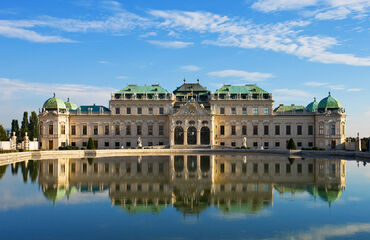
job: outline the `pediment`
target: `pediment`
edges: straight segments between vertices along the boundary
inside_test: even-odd
[[[182,105],[178,111],[174,114],[173,114],[174,116],[183,115],[198,115],[206,116],[210,115],[208,111],[204,108],[204,106],[196,102],[187,102],[186,104]]]

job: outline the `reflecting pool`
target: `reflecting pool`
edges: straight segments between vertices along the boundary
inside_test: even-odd
[[[0,167],[0,223],[1,239],[79,239],[83,238],[96,239],[285,239],[370,239],[370,170],[363,161],[327,158],[306,159],[274,155],[195,155],[147,156],[129,156],[77,159],[67,157],[47,160],[29,160]]]

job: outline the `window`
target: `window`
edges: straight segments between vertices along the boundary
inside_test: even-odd
[[[83,126],[83,130],[82,133],[83,131],[83,135],[87,135],[87,126],[85,123]]]
[[[148,163],[148,173],[153,173],[153,163]]]
[[[151,141],[149,141],[148,144],[148,146],[153,146],[153,142]]]
[[[275,174],[280,174],[280,164],[276,163],[278,164],[275,164]]]
[[[236,165],[237,164],[233,163],[231,165],[231,171],[232,173],[236,173]]]
[[[310,125],[308,127],[308,135],[313,135],[313,127],[314,126]]]
[[[98,148],[98,140],[94,140],[94,144],[96,148],[97,150]]]
[[[98,125],[94,125],[93,130],[94,135],[98,135]]]
[[[115,147],[117,150],[120,146],[120,142],[115,142]]]
[[[246,115],[247,113],[247,109],[248,108],[244,107],[242,109],[242,114]]]
[[[335,175],[336,171],[336,165],[335,164],[331,164],[331,175]]]
[[[286,166],[286,173],[289,174],[291,173],[291,167],[290,163],[287,163]]]
[[[165,135],[164,134],[164,126],[163,125],[159,125],[159,131],[158,135],[161,136]]]
[[[158,168],[159,166],[159,174],[163,174],[164,172],[164,163],[162,162],[160,162]]]
[[[106,124],[104,127],[104,133],[105,135],[109,135],[109,124]]]
[[[236,142],[231,142],[231,146],[234,147],[236,146]]]
[[[104,145],[105,147],[109,147],[109,142],[105,142]]]
[[[126,135],[131,135],[131,126],[129,123],[126,127]]]
[[[244,125],[242,127],[242,135],[247,135],[247,127],[248,126]]]
[[[165,108],[161,107],[159,109],[159,114],[163,115],[164,113],[164,109]]]
[[[298,125],[297,128],[297,135],[302,135],[302,125]]]
[[[129,107],[127,107],[126,112],[128,115],[131,114],[131,108]]]
[[[139,107],[137,109],[137,114],[142,114],[142,109],[143,108]]]
[[[253,127],[253,135],[258,135],[258,127],[259,126],[255,125]]]
[[[142,167],[141,163],[137,163],[137,173],[141,173]]]
[[[76,142],[71,142],[71,146],[75,147],[76,146]]]
[[[255,163],[253,165],[253,173],[257,174],[258,172],[258,165],[259,164]]]
[[[269,148],[269,142],[264,142],[264,148],[267,149]]]
[[[148,109],[148,114],[153,114],[153,109],[154,108],[150,107]]]
[[[308,142],[308,147],[313,147],[313,142]]]
[[[87,146],[87,142],[86,141],[82,143],[82,146],[85,147]]]
[[[335,128],[335,124],[331,124],[330,129],[330,135],[334,136],[335,134],[335,130],[336,130]]]
[[[302,142],[297,142],[297,146],[300,147],[302,147]]]
[[[118,116],[120,113],[120,108],[116,107],[115,110],[115,112]]]
[[[137,127],[137,134],[139,137],[142,133],[142,127],[143,126],[139,125]]]
[[[53,125],[51,125],[53,124],[49,125],[49,135],[53,135]]]
[[[275,135],[280,135],[280,125],[275,125]]]
[[[76,127],[77,126],[73,125],[71,127],[71,135],[76,135]]]
[[[297,164],[297,173],[301,174],[302,172],[302,164]]]
[[[268,135],[269,133],[269,127],[270,126],[266,125],[264,127],[264,135]]]
[[[225,168],[224,163],[221,163],[220,166],[220,173],[224,173],[225,172]]]
[[[254,115],[258,115],[258,108],[253,108],[253,113]]]
[[[324,134],[324,127],[323,123],[320,123],[319,128],[319,134],[322,135]]]
[[[61,125],[61,135],[65,135],[65,125]]]
[[[242,165],[242,173],[245,173],[243,174],[247,173],[247,165],[248,164],[244,163]]]
[[[220,128],[220,135],[225,135],[225,126],[221,125]]]
[[[225,114],[225,110],[222,106],[220,109],[220,114]]]
[[[151,136],[153,135],[153,125],[148,125],[148,135]]]
[[[269,109],[268,108],[264,108],[264,114],[267,115],[269,114]]]
[[[98,164],[96,163],[94,163],[93,167],[95,175],[96,174],[98,173]]]
[[[131,142],[126,142],[126,147],[131,147]]]
[[[275,142],[275,147],[280,147],[280,142]]]
[[[220,142],[221,147],[222,146],[225,146],[225,142]]]
[[[126,173],[131,173],[131,163],[126,163]]]
[[[253,142],[253,146],[256,147],[258,147],[258,142]]]
[[[286,135],[291,135],[291,127],[292,126],[288,125],[286,127]]]
[[[308,173],[311,174],[313,173],[313,164],[311,163],[309,164],[308,165]]]
[[[236,108],[232,108],[231,111],[232,109],[232,114],[235,115],[236,113]]]
[[[234,125],[232,126],[231,127],[231,135],[236,135],[236,126]]]
[[[115,125],[115,135],[120,135],[120,126],[119,125]]]
[[[73,163],[71,165],[71,172],[74,173],[76,172],[76,165],[77,164]]]
[[[109,163],[105,163],[104,168],[105,173],[108,174],[109,174]]]

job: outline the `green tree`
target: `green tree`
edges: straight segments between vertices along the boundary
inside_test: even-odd
[[[26,134],[26,131],[29,136],[29,127],[28,116],[28,112],[24,112],[23,117],[23,119],[21,125],[20,134],[22,139],[24,139],[24,138]]]
[[[35,138],[39,139],[39,128],[38,117],[35,111],[34,110],[31,114],[29,124],[29,134],[30,140],[33,140]]]
[[[7,133],[1,124],[0,125],[0,141],[7,141],[8,139],[8,135]]]
[[[292,150],[296,150],[296,146],[294,141],[291,137],[288,143],[287,148],[287,149]]]
[[[90,137],[88,141],[87,148],[88,149],[96,149],[93,139]]]
[[[20,136],[20,131],[19,127],[18,120],[13,119],[11,125],[11,137],[14,131],[15,133],[15,134],[17,137],[18,139]]]
[[[5,175],[6,171],[8,165],[2,165],[4,166],[0,166],[0,179]]]

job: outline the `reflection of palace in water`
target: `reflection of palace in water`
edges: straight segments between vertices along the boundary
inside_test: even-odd
[[[46,197],[54,202],[77,191],[82,192],[101,192],[107,190],[112,204],[132,213],[139,212],[157,212],[169,205],[173,205],[177,209],[185,214],[198,214],[203,210],[211,206],[215,206],[225,213],[237,212],[248,213],[255,213],[273,204],[273,197],[274,189],[281,194],[306,192],[325,201],[330,204],[341,196],[342,191],[346,185],[346,160],[288,158],[283,156],[233,155],[173,155],[171,156],[132,156],[89,159],[72,159],[64,158],[41,161],[40,169],[39,182]]]

